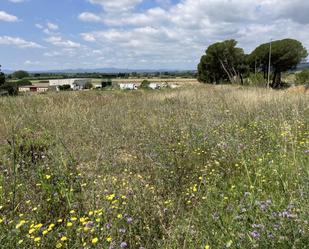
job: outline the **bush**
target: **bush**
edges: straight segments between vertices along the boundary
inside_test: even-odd
[[[101,82],[102,88],[103,88],[107,87],[112,86],[112,80],[110,79],[106,79],[108,80],[104,80]]]
[[[69,85],[62,85],[64,86],[59,86],[59,90],[62,91],[67,91],[71,90],[71,86]]]
[[[305,84],[307,83],[308,85],[309,81],[309,69],[305,69],[307,70],[303,70],[302,72],[296,74],[296,84]]]
[[[32,85],[31,81],[30,81],[26,79],[22,79],[16,82],[17,86],[27,86]]]
[[[150,82],[147,80],[143,80],[140,87],[143,88],[149,88]]]
[[[92,89],[93,88],[93,84],[90,82],[88,82],[86,83],[84,88],[87,89]]]
[[[253,74],[253,73],[249,75],[249,77],[244,80],[244,85],[255,86],[263,87],[267,84],[265,79],[264,78],[262,73]]]
[[[18,95],[18,87],[16,83],[6,83],[1,86],[0,87],[0,91],[1,95],[7,95],[14,96]]]

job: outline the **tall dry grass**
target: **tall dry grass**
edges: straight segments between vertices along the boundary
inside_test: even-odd
[[[114,91],[101,91],[56,93],[0,99],[0,169],[0,245],[5,248],[191,248],[305,248],[308,244],[308,152],[308,96],[262,89],[202,85],[175,90],[126,92]]]

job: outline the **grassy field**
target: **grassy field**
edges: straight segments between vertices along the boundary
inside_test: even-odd
[[[268,248],[308,248],[309,242],[308,218],[309,214],[309,126],[309,99],[307,95],[261,89],[220,86],[197,85],[173,90],[156,91],[112,92],[98,91],[51,93],[39,95],[0,98],[0,248],[118,248],[157,249]]]

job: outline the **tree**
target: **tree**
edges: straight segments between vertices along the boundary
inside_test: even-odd
[[[28,77],[29,77],[29,73],[25,71],[21,70],[17,71],[15,71],[12,76],[13,78],[18,79],[22,79]]]
[[[5,76],[5,75],[1,70],[1,64],[0,67],[0,85],[1,87],[4,83],[5,85],[5,79],[6,81]]]
[[[233,83],[239,82],[243,83],[243,74],[246,70],[246,57],[244,53],[243,49],[236,47],[238,41],[232,40],[227,40],[225,41],[216,43],[209,46],[206,51],[206,54],[202,56],[200,62],[198,66],[198,81],[206,83],[214,83],[218,84],[223,81],[227,81]]]
[[[287,70],[295,69],[298,64],[308,56],[307,50],[303,47],[302,43],[296,40],[290,39],[285,39],[272,42],[271,59],[271,68],[273,72],[272,84],[270,85],[274,88],[278,88],[282,86],[281,76],[282,72],[289,71]],[[259,46],[251,53],[250,57],[250,61],[251,69],[254,61],[255,67],[264,72],[264,76],[266,79],[269,69],[269,60],[270,44],[266,43]]]
[[[1,70],[1,64],[0,66],[0,95],[18,95],[18,87],[16,83],[12,83],[6,82],[5,75]]]

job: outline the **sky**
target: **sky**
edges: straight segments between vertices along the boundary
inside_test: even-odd
[[[304,0],[0,0],[0,63],[4,69],[45,70],[59,69],[96,68],[149,69],[176,69],[180,70],[195,69],[206,48],[212,43],[228,39],[237,39],[239,46],[249,53],[259,44],[268,42],[272,39],[294,38],[300,40],[307,49],[309,49],[309,0]]]

